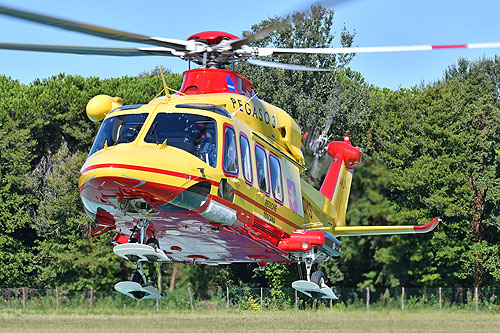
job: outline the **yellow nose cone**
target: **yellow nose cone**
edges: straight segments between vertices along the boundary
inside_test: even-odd
[[[87,105],[86,110],[87,115],[89,119],[95,122],[103,120],[106,115],[114,109],[121,106],[123,102],[122,98],[118,97],[113,97],[106,95],[97,95],[90,100]]]

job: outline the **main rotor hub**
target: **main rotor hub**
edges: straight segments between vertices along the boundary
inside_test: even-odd
[[[189,54],[186,58],[190,59],[205,68],[222,68],[226,65],[234,62],[235,55],[232,47],[229,41],[240,39],[236,36],[225,32],[217,31],[204,31],[190,36],[187,40],[199,43],[206,46],[205,47],[203,52],[194,52]]]
[[[192,40],[202,42],[208,45],[214,45],[218,44],[224,40],[235,40],[240,39],[236,36],[225,32],[217,31],[204,31],[206,32],[201,32],[193,35],[187,38],[187,40]]]

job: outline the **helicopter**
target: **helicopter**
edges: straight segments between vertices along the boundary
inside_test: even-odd
[[[162,296],[146,277],[142,265],[148,263],[174,263],[220,265],[236,263],[254,263],[264,270],[268,263],[300,263],[306,265],[306,279],[295,281],[291,287],[312,298],[337,299],[324,273],[313,269],[313,265],[341,255],[340,237],[355,236],[428,233],[435,229],[440,220],[438,216],[426,224],[391,226],[347,226],[345,222],[353,171],[363,158],[362,148],[352,146],[349,137],[328,143],[327,130],[312,145],[316,151],[326,152],[332,161],[319,191],[300,176],[306,171],[302,150],[303,138],[300,128],[293,118],[280,108],[260,100],[250,80],[238,72],[225,68],[237,62],[245,61],[251,64],[288,70],[326,71],[331,70],[258,60],[253,58],[275,54],[314,53],[327,54],[426,50],[446,48],[480,47],[476,44],[459,45],[353,48],[258,48],[249,45],[258,35],[241,38],[221,31],[208,31],[195,34],[184,40],[146,36],[101,27],[12,8],[0,6],[0,14],[63,29],[114,40],[147,44],[142,48],[100,47],[13,43],[0,43],[0,48],[31,51],[118,56],[144,56],[159,55],[179,58],[198,64],[200,68],[186,70],[181,89],[172,94],[164,82],[165,96],[157,97],[146,104],[125,105],[121,97],[98,95],[89,101],[86,112],[90,120],[102,123],[88,156],[79,174],[79,189],[85,212],[98,225],[91,235],[98,236],[113,231],[113,250],[116,255],[132,263],[136,269],[129,281],[118,282],[114,289],[135,299],[158,298]],[[481,47],[499,47],[496,42]]]

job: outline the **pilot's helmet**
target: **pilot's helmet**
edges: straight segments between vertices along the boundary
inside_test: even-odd
[[[197,141],[201,139],[205,134],[205,129],[206,129],[204,125],[198,123],[194,123],[196,124],[191,125],[188,132],[189,136],[192,141]]]

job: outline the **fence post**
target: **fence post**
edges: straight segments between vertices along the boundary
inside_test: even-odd
[[[90,289],[89,300],[89,308],[92,308],[93,306],[93,288]]]
[[[227,287],[226,292],[226,309],[229,309],[229,301],[230,303],[229,294],[229,288],[227,285],[226,289]]]
[[[260,311],[264,310],[263,309],[263,289],[261,286],[260,291],[260,301],[261,299],[260,306]]]
[[[442,289],[443,288],[439,287],[439,308],[441,312],[442,309]]]
[[[403,286],[402,288],[401,302],[401,306],[403,313],[404,311],[404,300],[405,290]]]
[[[158,291],[161,296],[162,290],[162,278],[161,269],[161,265],[158,261],[158,263],[156,263],[157,277]],[[159,312],[159,298],[156,298],[156,311]]]
[[[333,308],[333,303],[331,297],[330,299],[330,310],[334,309]]]
[[[59,292],[57,287],[56,290],[56,312],[59,308]]]
[[[298,289],[295,289],[295,309],[298,310],[298,302],[297,297],[298,299],[297,290]]]
[[[190,287],[188,287],[188,291],[190,299],[190,303],[192,312],[194,312],[193,300],[191,291]]]
[[[366,310],[369,311],[370,295],[370,290],[368,286],[366,289]]]
[[[476,312],[478,312],[478,288],[476,285],[475,290],[475,302]]]
[[[23,310],[25,309],[26,305],[26,287],[24,287],[22,288],[23,296]]]

